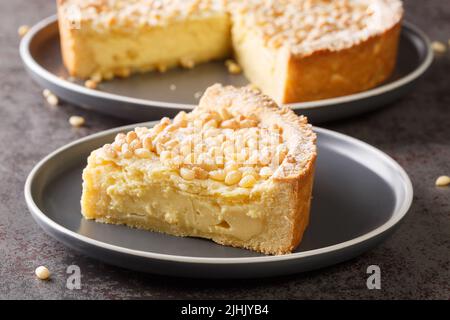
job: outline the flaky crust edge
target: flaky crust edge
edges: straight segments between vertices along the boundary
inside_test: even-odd
[[[307,56],[289,53],[286,72],[285,83],[278,99],[283,103],[294,103],[339,97],[364,91],[373,88],[387,80],[392,74],[396,64],[400,33],[403,20],[403,16],[398,22],[383,32],[373,36],[364,41],[347,48],[335,51],[327,49],[316,51]],[[348,76],[344,83],[338,77],[334,83],[333,74]],[[330,78],[330,82],[323,81]],[[358,70],[363,71],[358,74]]]

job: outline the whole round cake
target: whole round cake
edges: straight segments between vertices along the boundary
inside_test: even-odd
[[[287,103],[316,100],[345,95],[369,89],[381,83],[390,76],[395,66],[403,9],[401,0],[249,0],[245,1],[225,0],[58,0],[58,12],[62,51],[64,62],[71,75],[98,81],[115,77],[125,77],[135,72],[159,71],[163,72],[172,67],[179,66],[190,68],[199,63],[234,56],[251,82],[279,103]]]

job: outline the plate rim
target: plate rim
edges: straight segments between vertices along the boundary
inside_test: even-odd
[[[30,51],[30,44],[36,34],[46,27],[57,22],[57,15],[52,15],[40,21],[33,26],[21,40],[19,52],[23,62],[32,72],[44,78],[44,80],[69,91],[100,99],[132,104],[136,107],[145,108],[149,107],[162,109],[179,110],[183,109],[190,110],[194,108],[195,104],[188,104],[159,101],[130,97],[113,93],[90,89],[83,86],[60,78],[42,67],[33,57]],[[419,28],[413,24],[407,21],[402,21],[402,29],[405,28],[419,36],[425,45],[427,50],[425,58],[421,61],[420,65],[407,75],[390,83],[382,85],[378,87],[354,94],[334,98],[305,102],[284,104],[296,111],[308,110],[312,110],[325,107],[337,106],[341,104],[368,99],[392,91],[412,82],[422,76],[430,66],[434,58],[434,54],[431,46],[431,42],[427,35]]]
[[[59,148],[47,155],[35,165],[27,177],[24,187],[24,194],[26,203],[32,215],[37,221],[75,241],[81,241],[99,249],[112,251],[119,254],[130,255],[135,257],[170,262],[197,264],[233,265],[238,264],[256,264],[288,261],[317,256],[350,248],[376,238],[392,229],[405,217],[411,206],[413,198],[413,186],[407,173],[396,161],[384,152],[365,142],[347,135],[319,127],[313,127],[315,131],[330,135],[375,153],[398,172],[402,179],[405,196],[399,207],[386,222],[374,229],[362,235],[340,243],[316,249],[275,256],[243,257],[228,258],[224,257],[198,257],[175,255],[132,249],[97,240],[68,229],[48,217],[37,205],[32,194],[32,186],[36,176],[49,159],[77,145],[138,126],[152,125],[158,121],[147,121],[106,130],[78,139]]]

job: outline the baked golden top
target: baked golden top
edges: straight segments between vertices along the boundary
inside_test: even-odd
[[[294,54],[304,56],[319,50],[340,50],[350,47],[366,40],[370,37],[380,34],[391,28],[401,20],[403,13],[402,1],[398,0],[277,0],[273,1],[248,0],[244,1],[230,1],[230,7],[234,18],[239,19],[239,23],[254,31],[257,35],[261,36],[264,42],[268,47],[277,48],[284,47]]]
[[[287,108],[280,109],[270,98],[251,88],[224,87],[217,84],[207,89],[198,107],[190,113],[181,112],[172,120],[164,118],[152,128],[141,127],[129,132],[117,134],[114,142],[96,151],[96,158],[121,163],[137,160],[147,161],[150,169],[156,163],[159,171],[171,172],[179,185],[179,181],[188,182],[208,180],[224,186],[246,188],[253,188],[271,179],[280,180],[296,179],[309,169],[311,162],[316,157],[315,135],[305,117],[296,115],[293,111]]]
[[[106,30],[115,29],[123,31],[132,30],[137,27],[166,25],[174,21],[179,21],[188,18],[203,17],[215,14],[229,12],[233,20],[258,34],[268,47],[276,48],[285,47],[293,54],[304,56],[319,50],[339,50],[350,47],[364,41],[389,29],[399,22],[404,14],[401,0],[244,0],[91,0],[59,0],[64,13],[74,19],[79,19],[81,24],[88,23],[98,30]]]
[[[124,31],[132,30],[138,27],[165,25],[175,21],[183,20],[187,18],[203,17],[218,13],[225,14],[224,0],[58,0],[63,12],[74,19],[79,19],[82,24],[86,23],[93,27],[99,31],[113,29]]]

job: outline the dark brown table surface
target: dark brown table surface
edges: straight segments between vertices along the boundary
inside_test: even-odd
[[[450,299],[450,187],[438,188],[433,184],[439,175],[450,175],[450,52],[437,56],[431,69],[413,93],[379,111],[347,120],[321,125],[358,138],[379,148],[397,160],[409,174],[413,182],[415,195],[412,208],[394,235],[376,248],[350,261],[315,272],[268,279],[229,281],[194,280],[164,277],[134,272],[107,265],[84,256],[62,245],[44,233],[33,220],[27,209],[23,194],[24,181],[31,168],[46,154],[75,139],[109,128],[125,124],[127,122],[86,111],[64,103],[56,108],[51,108],[42,97],[42,89],[35,84],[25,72],[18,54],[19,38],[16,31],[21,24],[31,25],[55,12],[54,0],[0,1],[0,272],[0,299],[40,299],[169,298],[209,298],[324,299],[377,298]],[[407,0],[406,4],[406,18],[420,27],[433,39],[446,43],[450,37],[450,0]],[[82,290],[66,290],[66,267],[73,264],[81,267]],[[381,269],[382,290],[368,290],[366,286],[366,267],[373,264],[379,265]],[[40,265],[47,265],[52,273],[51,281],[38,281],[34,275],[34,269]],[[72,129],[67,120],[73,114],[85,116],[88,125],[80,129]]]

